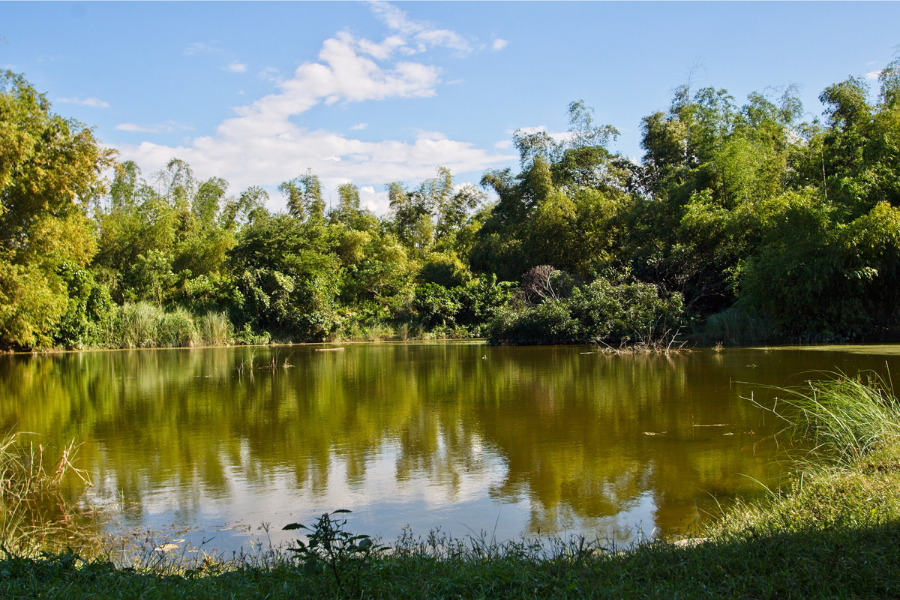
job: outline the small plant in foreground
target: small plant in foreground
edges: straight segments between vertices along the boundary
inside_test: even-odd
[[[348,521],[342,517],[335,518],[334,515],[350,514],[350,510],[340,509],[320,516],[312,527],[297,523],[292,523],[285,526],[282,530],[307,530],[307,541],[297,540],[297,547],[288,547],[289,551],[296,553],[302,562],[307,573],[313,574],[325,571],[330,572],[340,592],[344,593],[349,577],[356,595],[359,595],[361,572],[369,559],[387,548],[375,544],[369,535],[354,534],[344,529]]]

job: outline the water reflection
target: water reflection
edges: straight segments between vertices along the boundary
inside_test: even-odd
[[[96,497],[121,497],[126,526],[159,526],[174,522],[203,527],[269,521],[277,525],[339,507],[353,508],[356,529],[393,537],[405,523],[422,533],[439,524],[457,534],[485,530],[504,538],[539,532],[579,531],[624,540],[637,532],[681,533],[729,498],[760,492],[760,483],[773,486],[784,473],[766,414],[742,399],[758,384],[796,384],[811,369],[884,368],[894,357],[831,351],[765,350],[698,351],[670,356],[609,356],[581,348],[496,348],[475,344],[349,344],[343,352],[316,352],[312,346],[106,352],[0,358],[0,428],[38,433],[48,446],[81,441],[80,465],[93,472]],[[241,544],[240,535],[221,536],[222,545]]]

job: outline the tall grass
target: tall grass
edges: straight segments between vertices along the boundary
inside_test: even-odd
[[[197,330],[200,344],[220,346],[228,344],[231,341],[233,329],[232,325],[226,314],[223,312],[210,311],[197,319]]]
[[[113,335],[115,339],[115,344],[127,348],[151,346],[155,344],[157,325],[162,308],[143,302],[135,304],[125,304],[118,312],[118,318],[114,321]]]
[[[794,437],[811,443],[813,455],[849,465],[861,457],[900,444],[900,401],[896,398],[891,381],[869,370],[852,377],[840,372],[826,374],[826,378],[808,381],[803,387],[779,390],[773,406],[767,409],[786,422]]]
[[[84,470],[76,468],[71,462],[78,448],[73,442],[62,449],[58,460],[49,459],[43,445],[25,444],[17,434],[8,434],[0,439],[0,543],[6,551],[33,552],[44,546],[47,538],[63,529],[60,524],[41,519],[41,505],[51,505],[61,510],[65,520],[68,504],[59,493],[60,483],[70,473],[81,479],[83,483],[90,485],[90,479]]]
[[[169,347],[190,347],[198,344],[209,345],[225,345],[241,336],[235,335],[233,326],[225,313],[212,311],[198,318],[184,308],[178,307],[168,311],[156,305],[145,302],[133,304],[127,304],[115,310],[105,328],[105,339],[101,340],[101,345],[126,348]]]

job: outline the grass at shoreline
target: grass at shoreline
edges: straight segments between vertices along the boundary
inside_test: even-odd
[[[359,585],[339,589],[329,572],[312,572],[283,555],[218,563],[210,562],[190,571],[150,564],[138,569],[122,569],[102,560],[83,562],[66,553],[34,558],[8,557],[0,561],[0,597],[14,598],[534,598],[900,598],[900,516],[883,505],[876,511],[858,510],[860,501],[870,498],[868,483],[879,481],[895,489],[900,482],[895,472],[885,481],[879,475],[859,473],[836,483],[828,477],[818,483],[806,482],[802,491],[785,494],[753,520],[726,524],[704,541],[685,546],[659,542],[618,553],[579,549],[574,545],[563,545],[552,551],[537,552],[517,543],[484,549],[470,543],[463,552],[438,556],[414,544],[362,564]],[[839,487],[844,509],[821,521],[822,492],[833,493]]]
[[[102,558],[83,560],[70,552],[39,555],[0,549],[0,598],[621,598],[900,598],[900,434],[893,425],[900,421],[900,410],[888,383],[868,377],[841,377],[831,382],[809,382],[808,387],[786,393],[778,414],[791,423],[795,434],[819,441],[808,468],[789,486],[758,502],[736,504],[702,534],[703,538],[681,543],[654,542],[623,550],[573,538],[540,545],[521,542],[494,544],[478,539],[456,540],[434,536],[422,540],[407,534],[380,554],[352,536],[331,535],[335,549],[342,538],[348,551],[332,560],[302,561],[303,554],[279,549],[223,561],[210,558],[189,565],[151,553],[127,569]],[[887,424],[847,416],[871,414]],[[343,576],[339,581],[328,567],[333,564]]]

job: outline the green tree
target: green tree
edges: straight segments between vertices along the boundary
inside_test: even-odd
[[[229,268],[237,294],[234,310],[236,315],[256,328],[285,335],[292,339],[321,340],[341,326],[337,303],[340,281],[340,268],[338,258],[327,249],[325,226],[314,222],[304,223],[290,215],[261,214],[241,230],[236,244],[229,252]]]
[[[96,249],[94,235],[86,214],[88,205],[104,191],[102,172],[112,164],[113,153],[101,147],[90,129],[78,122],[52,113],[50,103],[21,76],[5,70],[0,75],[0,171],[0,347],[40,347],[50,345],[55,326],[67,309],[69,296],[65,279],[58,273],[64,264],[86,267]]]
[[[288,205],[288,211],[291,216],[300,220],[308,220],[320,222],[324,219],[325,209],[321,186],[318,176],[312,173],[310,168],[305,174],[280,184],[278,189],[284,194]]]
[[[431,207],[428,202],[428,196],[418,191],[408,192],[402,183],[394,182],[388,185],[388,192],[393,228],[397,237],[408,249],[417,254],[421,254],[427,251],[432,244],[434,231],[431,215]]]

